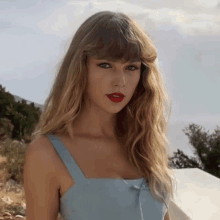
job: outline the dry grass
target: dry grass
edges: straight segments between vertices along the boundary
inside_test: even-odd
[[[17,148],[8,148],[11,152],[7,153],[7,155],[2,156],[2,151],[0,151],[0,220],[2,219],[6,220],[7,219],[16,220],[21,219],[26,220],[25,214],[21,215],[20,213],[19,215],[20,207],[24,207],[24,210],[26,210],[26,206],[25,193],[23,185],[10,185],[9,182],[13,182],[10,178],[8,182],[7,181],[7,177],[11,175],[12,176],[16,177],[17,180],[23,179],[23,173],[21,173],[21,169],[17,169],[19,163],[20,165],[21,163],[17,157],[22,157],[24,160],[24,154],[18,154],[18,150],[14,150]],[[7,140],[3,143],[6,147],[10,145],[11,145],[12,141],[8,140]],[[63,220],[59,213],[57,220]],[[14,217],[17,215],[21,216],[18,218]],[[8,161],[12,161],[11,164],[8,164]],[[0,146],[3,146],[1,142],[0,141]],[[16,157],[14,155],[21,155]],[[11,169],[10,173],[9,169]],[[7,159],[10,158],[10,160]]]

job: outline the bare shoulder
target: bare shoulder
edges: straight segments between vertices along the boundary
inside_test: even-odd
[[[30,146],[29,144],[28,149],[31,149],[32,151],[35,150],[46,150],[50,148],[49,146],[50,142],[48,138],[44,135],[39,136],[37,139],[36,139],[30,143]]]
[[[44,163],[48,170],[49,171],[52,173],[53,173],[55,179],[56,178],[57,179],[57,173],[56,158],[56,153],[51,142],[50,141],[46,136],[42,135],[32,142],[29,145],[26,152],[26,158],[30,158],[31,156],[37,158],[35,159],[40,161],[38,162]],[[58,179],[57,181],[58,184]]]
[[[43,160],[48,167],[50,167],[50,170],[55,172],[53,173],[56,174],[57,172],[56,161],[57,157],[55,149],[54,149],[52,144],[48,138],[46,136],[42,135],[41,136],[37,138],[37,139],[30,143],[30,145],[28,146],[26,154],[35,154],[39,156],[40,156],[41,160]]]
[[[26,212],[27,220],[47,219],[48,220],[56,219],[58,214],[59,208],[59,185],[56,174],[55,169],[54,158],[52,149],[49,144],[50,144],[45,137],[41,137],[30,143],[27,149],[25,158],[24,173],[24,185],[26,201],[26,206],[27,214]]]

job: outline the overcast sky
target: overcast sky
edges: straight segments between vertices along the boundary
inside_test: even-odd
[[[192,123],[202,125],[206,131],[213,132],[220,124],[220,104],[219,100],[220,86],[220,0],[186,0],[182,1],[166,0],[136,1],[132,0],[120,1],[87,1],[43,0],[39,1],[35,0],[0,0],[0,83],[9,92],[36,103],[43,104],[49,94],[55,75],[57,65],[64,55],[75,32],[86,19],[96,12],[105,10],[118,11],[129,14],[141,24],[154,41],[158,50],[158,60],[162,69],[162,75],[172,101],[172,113],[170,119],[168,137],[170,144],[170,154],[178,149],[191,156],[193,155],[187,137],[182,130]]]

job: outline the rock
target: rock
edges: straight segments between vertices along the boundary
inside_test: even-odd
[[[5,212],[3,215],[3,217],[12,217],[12,216],[9,212]]]
[[[4,196],[0,199],[3,201],[8,205],[12,204],[13,201],[9,198],[11,197],[5,196]]]
[[[7,219],[23,219],[26,214],[26,204],[24,202],[18,203],[13,203],[13,201],[10,197],[5,195],[0,199],[0,203],[1,207],[7,207],[9,205],[13,205],[11,206],[16,207],[16,211],[10,211],[11,213],[8,211],[4,212],[3,217],[4,220]],[[21,185],[17,184],[14,180],[10,179],[6,184],[4,188],[4,191],[12,191],[12,190],[16,192],[20,189],[16,189],[19,187],[20,188],[24,188]],[[17,216],[12,216],[13,214]],[[6,209],[7,211],[7,208]]]

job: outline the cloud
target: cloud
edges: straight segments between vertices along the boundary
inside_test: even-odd
[[[6,29],[14,27],[13,26],[12,22],[10,21],[8,21],[0,20],[0,29]]]
[[[76,31],[86,18],[95,13],[104,10],[119,11],[130,14],[145,26],[148,28],[149,23],[152,30],[159,28],[166,24],[170,25],[170,27],[176,27],[181,34],[198,35],[220,34],[220,18],[219,11],[217,8],[218,0],[185,0],[181,6],[178,1],[169,0],[144,2],[140,1],[127,0],[125,1],[114,1],[114,5],[112,1],[68,1],[62,3],[57,1],[52,7],[48,4],[42,3],[31,7],[24,11],[24,9],[17,9],[17,7],[7,3],[7,8],[5,5],[5,10],[1,10],[0,21],[0,29],[6,29],[11,31],[11,29],[21,28],[26,32],[41,32],[45,34],[51,34],[62,37],[69,36]],[[216,10],[209,8],[213,6]],[[5,19],[7,13],[7,21]],[[142,20],[138,20],[142,16]]]
[[[75,21],[80,24],[87,18],[91,15],[99,11],[106,10],[116,11],[120,11],[132,15],[135,19],[141,16],[143,17],[143,22],[147,22],[150,20],[155,24],[154,27],[157,28],[164,24],[169,24],[178,28],[179,32],[190,35],[201,34],[205,33],[207,35],[210,33],[220,33],[220,15],[215,11],[207,9],[203,9],[199,10],[198,3],[203,5],[205,1],[196,1],[197,3],[189,1],[185,2],[183,7],[181,9],[169,7],[169,1],[166,1],[167,5],[163,7],[162,5],[158,8],[152,9],[146,5],[136,4],[127,2],[119,1],[113,5],[112,1],[94,2],[82,2],[68,1],[66,5],[53,11],[49,16],[37,23],[38,27],[46,33],[51,33],[62,36],[70,34],[77,30],[76,29]],[[187,5],[193,7],[197,6],[197,10],[194,10],[194,12],[187,10]],[[78,21],[78,17],[80,17],[80,22]],[[74,16],[72,15],[74,12]]]

